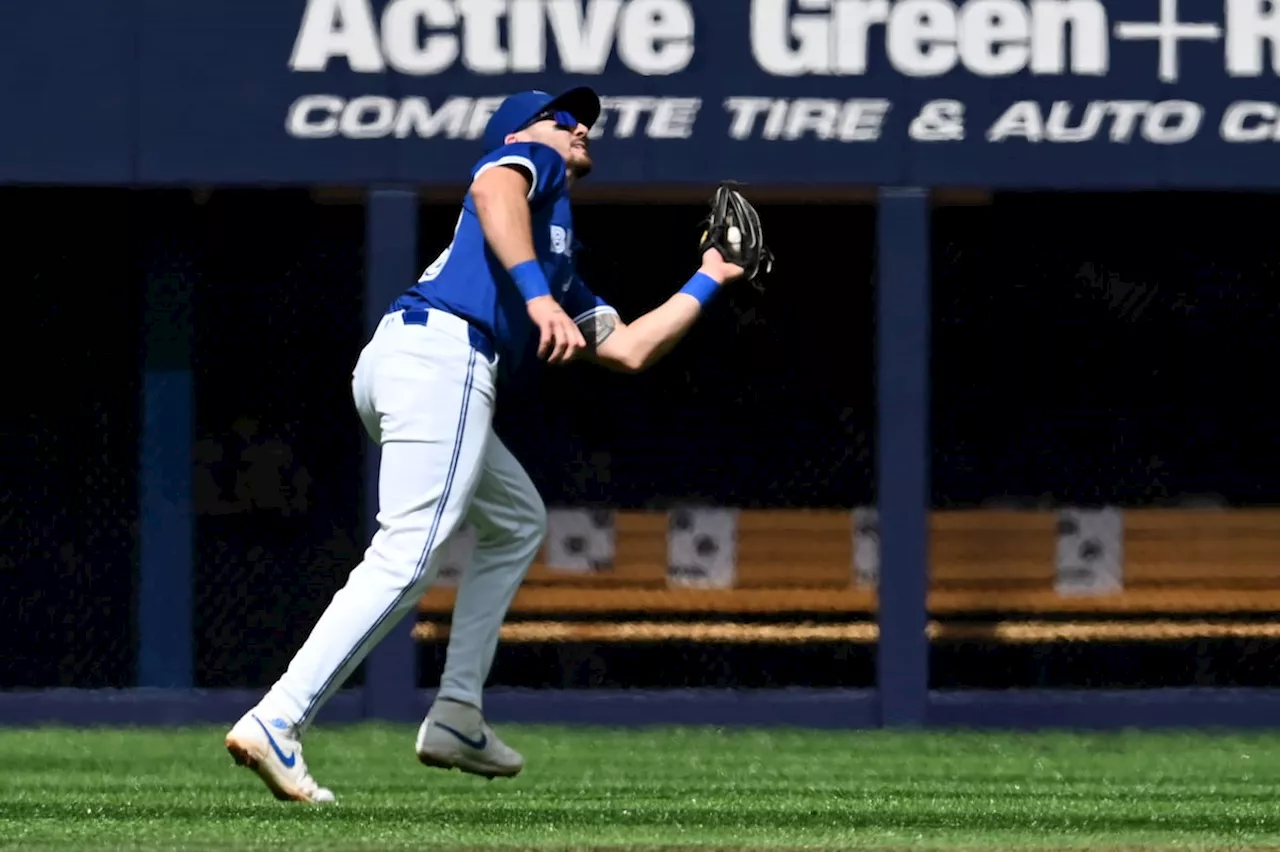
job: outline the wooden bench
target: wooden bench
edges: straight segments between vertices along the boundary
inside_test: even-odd
[[[1125,512],[1124,593],[1098,597],[1064,597],[1054,592],[1056,513],[991,510],[936,512],[930,518],[930,609],[937,617],[977,612],[1105,614],[1280,611],[1280,510],[1132,510]],[[512,607],[517,614],[580,613],[699,614],[840,613],[863,617],[875,612],[875,592],[853,585],[851,520],[848,511],[742,511],[739,520],[737,588],[729,590],[682,590],[666,588],[667,516],[663,513],[619,513],[616,523],[616,563],[611,571],[590,575],[567,574],[549,569],[540,557]],[[440,615],[452,607],[452,590],[433,589],[423,598],[422,610]]]
[[[1198,589],[1259,589],[1280,588],[1280,510],[1138,510],[1125,513],[1125,577],[1127,586],[1168,588],[1191,587]]]

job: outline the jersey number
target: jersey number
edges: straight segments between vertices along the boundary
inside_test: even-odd
[[[418,281],[421,283],[433,280],[439,275],[444,268],[450,256],[453,246],[453,241],[452,241],[423,272]],[[455,240],[459,228],[462,221],[463,213],[460,212],[453,234]]]

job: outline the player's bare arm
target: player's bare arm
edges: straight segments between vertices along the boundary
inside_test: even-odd
[[[531,182],[529,172],[514,166],[502,166],[485,170],[471,183],[470,192],[486,241],[505,268],[509,269],[536,258],[532,232],[532,223],[528,201]]]
[[[588,358],[603,366],[622,372],[641,372],[656,363],[684,337],[702,311],[702,302],[686,291],[676,293],[661,305],[629,323],[625,323],[613,312],[598,312],[579,321],[579,327],[586,338]],[[712,247],[706,251],[699,272],[719,287],[742,276],[742,267],[725,262],[717,250]]]
[[[614,311],[594,310],[576,319],[588,344],[588,357],[610,368],[625,372],[642,372],[663,357],[689,330],[705,306],[726,283],[739,279],[753,280],[771,270],[773,257],[765,242],[758,213],[733,181],[725,181],[715,191],[700,246],[702,263],[697,273],[675,294],[662,305],[629,324],[623,324]]]
[[[486,242],[503,265],[520,284],[521,276],[540,276],[532,235],[532,225],[528,199],[532,180],[527,172],[515,166],[503,166],[486,170],[475,179],[470,191]],[[586,345],[584,336],[550,294],[543,278],[540,289],[544,294],[527,299],[526,306],[530,317],[541,332],[537,355],[553,364],[571,361]]]

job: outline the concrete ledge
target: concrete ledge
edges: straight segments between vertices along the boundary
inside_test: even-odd
[[[0,691],[0,725],[11,726],[60,725],[79,726],[181,726],[205,724],[232,724],[262,696],[262,690],[210,690],[186,689],[138,688],[131,689],[91,690],[67,689]],[[325,709],[323,720],[331,722],[356,722],[363,717],[360,691],[338,693]]]
[[[583,724],[617,726],[656,725],[781,725],[822,728],[875,726],[879,714],[874,690],[779,690],[490,690],[486,695],[486,712],[494,723],[555,724]],[[171,726],[232,723],[261,697],[260,690],[169,690],[159,689],[91,690],[60,689],[0,692],[0,725],[27,726],[43,724],[133,726]],[[320,725],[367,721],[361,689],[337,695],[317,718]],[[435,692],[423,690],[415,695],[420,711],[424,714]]]
[[[624,727],[654,725],[703,725],[732,727],[875,728],[880,727],[879,699],[875,690],[795,689],[761,690],[547,690],[490,690],[486,697],[486,712],[494,723],[593,725]],[[1110,730],[1127,728],[1280,728],[1280,689],[1201,689],[936,691],[929,693],[927,727],[940,728],[1040,729],[1047,728]],[[0,725],[142,726],[157,727],[232,723],[262,695],[260,690],[176,690],[156,689],[93,690],[60,689],[0,692]],[[350,690],[336,695],[318,719],[320,725],[368,722],[361,690]],[[415,694],[419,710],[425,712],[434,692],[422,690]]]
[[[1280,727],[1280,689],[1210,688],[1172,688],[1128,690],[1032,690],[931,692],[927,719],[930,726],[1017,729],[1061,728],[1107,730],[1130,728],[1251,728]]]
[[[876,690],[816,689],[737,690],[719,689],[662,690],[492,690],[485,697],[486,714],[491,720],[538,724],[569,724],[623,726],[665,725],[758,726],[782,726],[816,728],[866,728],[878,726],[879,710]]]

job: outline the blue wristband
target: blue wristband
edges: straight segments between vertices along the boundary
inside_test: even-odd
[[[550,289],[547,279],[540,266],[539,262],[535,259],[521,263],[510,269],[509,272],[517,288],[527,302],[539,297],[550,295]]]
[[[692,296],[703,306],[713,298],[720,289],[720,285],[708,275],[700,271],[692,276],[679,292]]]

